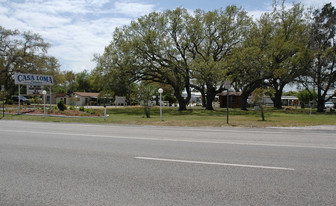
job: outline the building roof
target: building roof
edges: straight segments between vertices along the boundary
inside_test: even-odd
[[[241,92],[229,91],[229,95],[232,96],[241,96]],[[220,96],[226,96],[227,95],[227,91],[223,91],[223,92],[216,95]]]
[[[100,93],[95,93],[81,92],[76,92],[72,93],[75,94],[79,96],[86,97],[93,97],[97,98],[99,94]]]
[[[284,100],[298,100],[298,97],[294,96],[282,96],[281,99]]]
[[[53,94],[56,98],[59,97],[63,97],[67,95],[67,93],[55,93]]]

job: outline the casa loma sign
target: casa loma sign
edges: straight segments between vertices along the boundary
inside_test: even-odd
[[[20,85],[54,85],[53,76],[47,75],[33,74],[15,73],[14,77],[15,79],[15,84]]]

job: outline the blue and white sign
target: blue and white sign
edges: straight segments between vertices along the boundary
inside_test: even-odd
[[[54,76],[48,75],[33,74],[15,73],[15,84],[20,85],[52,85],[54,84],[53,77]]]

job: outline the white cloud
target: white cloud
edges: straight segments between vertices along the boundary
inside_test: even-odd
[[[41,13],[54,14],[64,13],[83,14],[88,13],[88,11],[86,7],[85,1],[77,0],[72,1],[66,0],[48,0],[44,1],[32,0],[30,1],[26,1],[23,3],[12,3],[13,7],[17,10],[22,11],[28,11]]]
[[[95,63],[91,61],[94,53],[102,53],[111,40],[114,29],[118,26],[129,24],[132,19],[150,12],[154,10],[154,5],[150,4],[133,3],[129,1],[122,1],[114,2],[110,0],[27,0],[16,2],[0,0],[0,19],[1,25],[7,29],[17,29],[21,31],[30,31],[40,34],[46,41],[52,45],[47,53],[59,59],[62,69],[78,72],[84,69],[90,70],[94,68]],[[121,13],[124,17],[118,17]]]
[[[115,12],[118,13],[126,15],[126,16],[135,17],[144,15],[153,11],[155,6],[151,4],[144,4],[121,1],[119,1],[115,3]]]
[[[94,6],[101,7],[111,1],[107,0],[88,0],[89,3]]]
[[[33,28],[40,28],[57,27],[65,24],[70,23],[70,19],[64,18],[60,16],[53,16],[55,15],[33,12],[25,11],[22,11],[18,12],[14,12],[13,17],[29,26]]]
[[[9,9],[4,7],[0,7],[0,14],[8,14],[9,10]],[[1,0],[0,1],[1,3]]]

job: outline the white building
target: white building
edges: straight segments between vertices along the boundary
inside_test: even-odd
[[[75,92],[71,94],[64,94],[66,93],[55,95],[55,101],[56,105],[60,100],[63,100],[64,103],[68,105],[78,106],[97,105],[99,104],[99,100],[98,97],[99,93],[95,93],[79,92]]]

